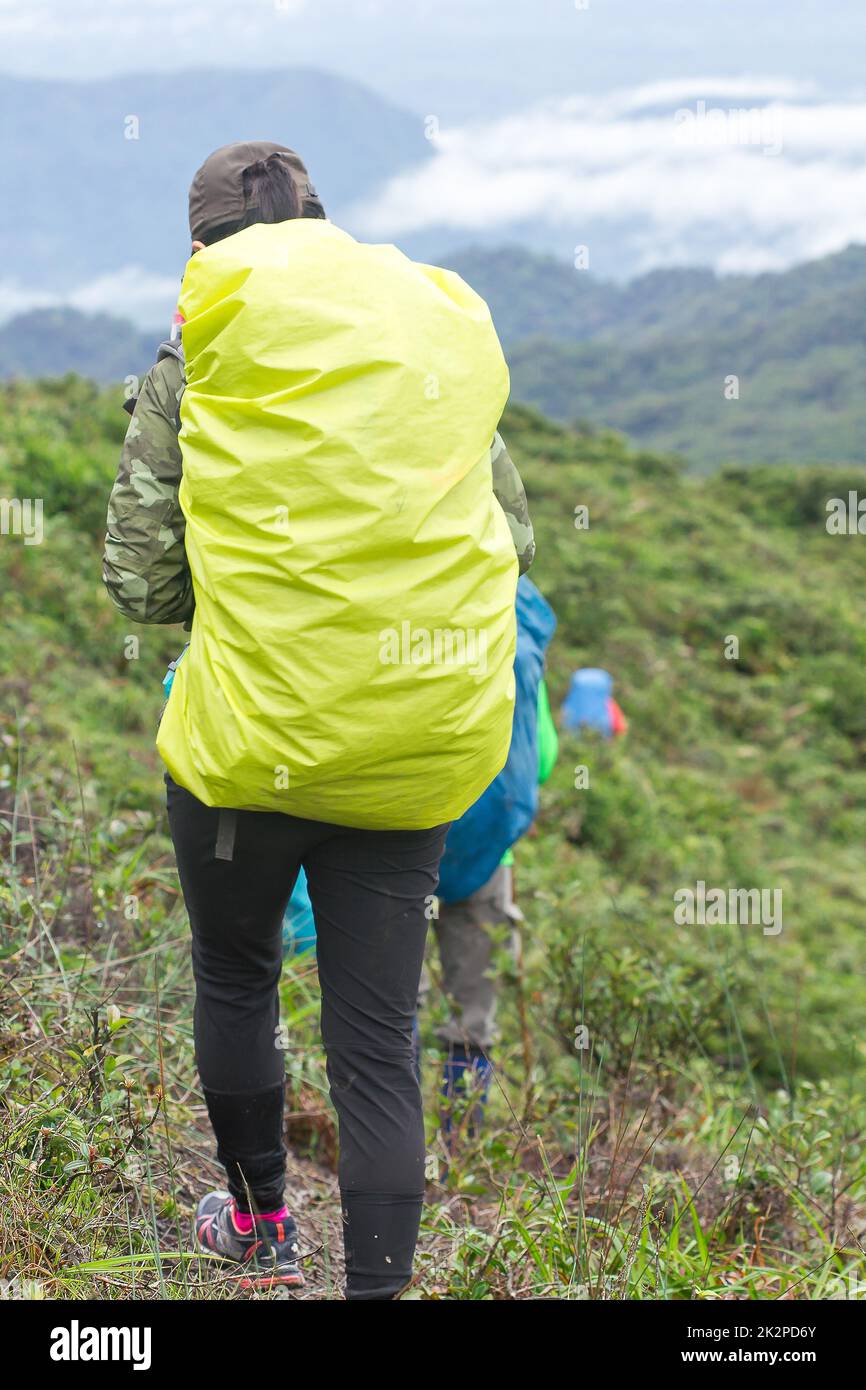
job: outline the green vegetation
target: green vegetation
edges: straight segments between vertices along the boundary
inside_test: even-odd
[[[543,793],[537,833],[518,846],[515,883],[526,920],[517,961],[502,947],[502,1035],[488,1129],[478,1142],[464,1137],[448,1172],[437,1160],[435,1019],[444,1006],[436,988],[422,1024],[432,1161],[414,1298],[845,1298],[866,1275],[864,1149],[866,822],[866,637],[859,600],[866,575],[862,538],[826,534],[825,501],[859,485],[854,471],[776,466],[690,477],[670,458],[630,450],[617,435],[563,429],[516,407],[503,428],[529,489],[540,549],[534,577],[560,616],[548,673],[554,709],[578,664],[611,669],[631,730],[613,744],[563,737],[559,765]],[[4,1003],[0,1034],[0,1278],[59,1297],[241,1297],[225,1274],[186,1252],[191,1204],[217,1170],[194,1075],[185,919],[162,810],[160,771],[152,743],[164,666],[184,640],[179,630],[135,629],[112,611],[98,581],[103,510],[125,421],[119,396],[73,379],[0,391],[0,497],[44,498],[45,543],[0,536],[5,633],[0,662],[0,968]],[[316,974],[309,962],[286,969],[283,989],[291,1095],[290,1200],[302,1220],[310,1298],[331,1297],[339,1284],[339,1230],[332,1169],[335,1141],[318,1036]],[[710,887],[781,889],[784,930],[772,937],[756,925],[676,926],[673,894],[702,880]],[[589,529],[573,525],[578,506],[589,507]],[[739,659],[725,658],[728,638],[739,638]]]

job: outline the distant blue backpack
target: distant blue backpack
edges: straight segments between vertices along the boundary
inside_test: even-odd
[[[611,674],[600,668],[582,668],[574,672],[560,713],[562,727],[568,731],[578,733],[585,728],[594,729],[608,739],[616,732],[612,699],[613,681]]]
[[[476,802],[450,827],[441,864],[438,896],[446,903],[464,900],[489,880],[505,854],[528,829],[537,814],[539,766],[537,735],[538,690],[543,674],[545,652],[556,627],[556,618],[549,604],[528,577],[522,575],[516,588],[517,642],[514,672],[516,688],[512,738],[506,766]]]

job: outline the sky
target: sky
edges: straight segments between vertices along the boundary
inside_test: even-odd
[[[446,229],[453,244],[493,232],[572,259],[587,225],[609,256],[590,266],[610,275],[620,260],[632,274],[661,265],[709,264],[720,273],[780,270],[866,238],[866,0],[206,0],[0,0],[0,72],[36,77],[81,79],[194,66],[316,67],[357,79],[427,122],[436,158],[394,180],[352,213],[351,230],[376,239],[394,240]],[[100,287],[75,286],[70,301],[100,307]],[[4,286],[2,309],[17,294],[32,303],[33,286]],[[156,267],[137,267],[138,282]]]
[[[0,0],[0,70],[31,76],[87,78],[133,70],[168,69],[192,66],[307,64],[355,77],[410,109],[451,122],[503,113],[542,100],[699,76],[772,77],[813,84],[827,98],[865,94],[862,57],[866,49],[866,6],[862,0],[185,0]]]

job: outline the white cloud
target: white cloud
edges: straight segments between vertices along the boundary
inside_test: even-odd
[[[129,319],[147,328],[168,328],[178,296],[180,284],[178,277],[153,274],[138,266],[129,266],[81,285],[65,293],[48,292],[10,281],[0,281],[0,323],[20,313],[37,308],[56,307],[72,307],[88,313],[105,313],[121,319]]]
[[[866,239],[866,102],[810,102],[808,86],[769,79],[730,79],[718,77],[644,86],[599,97],[581,97],[541,105],[502,120],[442,130],[434,141],[435,160],[392,180],[374,202],[353,210],[351,223],[365,235],[399,237],[440,226],[471,234],[540,222],[561,235],[563,252],[609,224],[625,228],[640,266],[699,260],[724,271],[777,268]]]
[[[556,110],[564,116],[585,117],[601,121],[626,116],[636,116],[673,110],[680,105],[701,98],[708,102],[713,101],[761,106],[774,101],[804,99],[815,96],[816,90],[813,83],[769,76],[756,75],[743,77],[710,76],[649,82],[633,87],[569,96],[558,100]]]

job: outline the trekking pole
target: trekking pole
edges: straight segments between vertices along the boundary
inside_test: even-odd
[[[527,1090],[526,1110],[528,1110],[532,1094],[532,1074],[534,1058],[528,1019],[526,996],[526,981],[524,963],[524,938],[523,931],[524,919],[519,910],[515,915],[516,940],[515,945],[515,963],[518,989],[517,996],[518,1015],[521,1035],[523,1059],[526,1076]],[[514,862],[511,864],[511,903],[517,908],[516,880]]]

